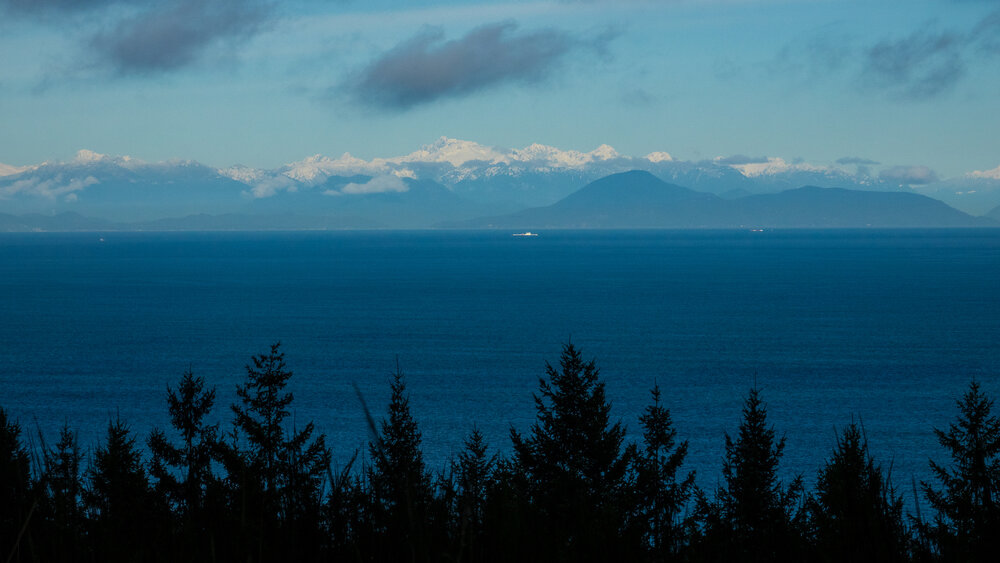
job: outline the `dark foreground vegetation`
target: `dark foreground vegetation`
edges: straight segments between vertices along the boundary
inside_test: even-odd
[[[397,371],[391,385],[391,402],[380,424],[372,420],[367,463],[354,459],[335,472],[326,443],[310,423],[298,429],[288,421],[293,396],[284,389],[290,376],[277,344],[249,364],[228,429],[206,423],[215,404],[215,392],[189,371],[166,395],[173,429],[152,431],[143,447],[124,421],[112,418],[103,441],[85,460],[72,428],[65,427],[54,444],[28,442],[22,428],[0,408],[0,556],[6,561],[526,561],[859,562],[946,561],[964,562],[997,561],[1000,553],[1000,422],[991,412],[993,404],[974,381],[958,404],[957,420],[947,430],[936,430],[943,460],[931,463],[935,482],[913,484],[915,502],[908,514],[887,470],[870,456],[862,428],[850,423],[840,433],[812,491],[803,489],[801,477],[784,483],[778,476],[784,441],[769,424],[759,390],[750,388],[737,434],[726,437],[721,477],[715,490],[699,490],[683,468],[688,443],[678,438],[658,388],[640,418],[642,442],[626,444],[623,424],[610,420],[610,406],[596,367],[571,345],[565,345],[558,367],[549,366],[535,397],[537,420],[524,435],[512,429],[510,457],[495,455],[474,428],[454,463],[433,473],[423,462],[419,427],[410,413],[403,375]]]

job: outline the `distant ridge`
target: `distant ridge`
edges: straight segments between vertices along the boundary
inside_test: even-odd
[[[0,213],[0,232],[60,231],[82,231],[117,230],[118,226],[111,222],[85,217],[73,212],[65,212],[53,215],[27,214],[18,216],[4,213]]]
[[[586,229],[670,228],[675,229],[780,228],[927,228],[1000,227],[1000,207],[983,217],[974,217],[931,198],[911,192],[882,192],[806,186],[777,193],[721,196],[697,191],[663,181],[647,171],[633,170],[599,178],[549,206],[531,208],[507,214],[468,219],[482,213],[487,206],[468,202],[437,182],[407,178],[394,180],[391,190],[355,195],[350,190],[366,190],[376,179],[369,177],[330,177],[322,187],[303,194],[280,192],[264,201],[248,200],[245,212],[180,214],[165,218],[113,222],[70,212],[50,214],[0,214],[0,231],[143,231],[286,230],[395,229],[418,228],[495,228],[536,231],[549,228]]]
[[[877,192],[808,186],[772,194],[760,194],[728,199],[667,183],[647,172],[637,170],[607,176],[593,182],[554,204],[510,214],[479,219],[461,224],[466,227],[528,229],[557,228],[735,228],[748,227],[787,228],[907,228],[1000,226],[998,222],[988,218],[973,217],[932,198],[908,192]]]
[[[1000,224],[1000,206],[997,206],[988,212],[985,216],[986,217],[996,221]]]

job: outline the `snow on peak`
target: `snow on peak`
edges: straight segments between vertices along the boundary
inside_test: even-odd
[[[401,178],[415,178],[417,173],[408,165],[421,164],[448,164],[454,169],[448,176],[466,177],[483,164],[488,167],[517,164],[543,168],[579,168],[595,162],[619,158],[617,151],[608,145],[602,145],[590,152],[564,151],[554,147],[540,144],[532,144],[522,149],[505,150],[487,146],[475,142],[445,137],[441,137],[436,141],[406,155],[388,158],[377,158],[367,161],[345,153],[340,158],[332,159],[318,154],[285,166],[281,173],[294,180],[307,183],[317,183],[332,175],[349,175],[360,174],[374,176],[391,174]],[[225,174],[243,182],[229,173],[237,173],[229,168]]]
[[[217,169],[217,173],[223,176],[244,184],[251,185],[260,180],[267,174],[263,171],[242,165],[235,165],[228,168],[222,169]]]
[[[70,164],[87,165],[102,163],[111,163],[122,167],[131,168],[142,167],[146,163],[126,155],[118,156],[111,156],[86,149],[81,149],[76,154]]]
[[[375,159],[368,161],[355,157],[345,152],[341,157],[334,159],[317,154],[294,163],[288,164],[283,172],[284,175],[301,182],[311,182],[335,175],[373,174],[386,172],[385,159]]]
[[[107,155],[86,149],[82,149],[77,152],[73,162],[79,164],[89,164],[103,161],[107,159]]]
[[[750,178],[764,176],[776,175],[788,172],[796,171],[815,172],[829,172],[829,168],[805,163],[789,163],[782,158],[774,157],[768,157],[766,161],[756,162],[750,162],[738,164],[727,164],[745,176]]]
[[[535,162],[552,168],[576,168],[584,166],[593,162],[618,158],[619,154],[610,145],[603,144],[592,151],[586,153],[573,150],[564,151],[551,146],[534,143],[522,149],[515,149],[510,152],[510,160],[521,162]]]
[[[620,157],[615,149],[609,145],[605,144],[601,144],[599,147],[587,154],[594,160],[608,160]]]
[[[669,153],[661,151],[657,151],[648,154],[645,158],[649,161],[653,163],[666,162],[671,162],[675,159]]]
[[[979,170],[970,172],[965,175],[969,178],[982,179],[987,179],[1000,180],[1000,166],[993,169],[981,171]]]
[[[493,148],[485,146],[475,142],[450,138],[442,136],[435,143],[423,146],[418,150],[405,156],[389,159],[393,163],[415,162],[448,163],[456,167],[471,161],[484,161],[489,163],[504,162],[508,160],[505,154]]]

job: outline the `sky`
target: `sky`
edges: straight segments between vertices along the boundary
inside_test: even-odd
[[[194,160],[210,165],[273,168],[316,154],[338,156],[346,152],[365,159],[406,154],[443,136],[509,149],[537,143],[586,152],[606,143],[624,155],[640,156],[662,150],[681,160],[773,157],[819,164],[858,162],[893,170],[920,167],[942,179],[1000,166],[1000,0],[654,0],[474,1],[292,0],[0,0],[0,163],[16,166],[71,159],[81,149],[151,161]]]

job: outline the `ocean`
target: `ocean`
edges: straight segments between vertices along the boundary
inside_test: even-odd
[[[747,390],[759,386],[776,432],[786,438],[783,474],[803,474],[808,484],[833,447],[836,428],[861,420],[878,461],[892,467],[895,483],[907,492],[913,479],[928,479],[928,459],[947,460],[932,433],[956,419],[955,402],[975,377],[992,396],[1000,398],[1000,229],[993,230],[701,231],[554,231],[527,238],[496,231],[2,234],[0,238],[0,405],[14,415],[34,444],[53,443],[63,422],[78,430],[82,446],[92,449],[100,440],[109,417],[117,415],[129,423],[141,442],[153,426],[167,427],[166,390],[189,368],[219,389],[213,418],[228,428],[235,391],[251,358],[279,340],[290,370],[294,425],[315,421],[342,466],[370,438],[355,384],[376,417],[383,413],[396,363],[406,375],[412,410],[423,433],[425,457],[432,468],[442,469],[474,426],[484,432],[494,450],[510,452],[509,429],[527,430],[535,417],[533,397],[548,362],[557,364],[562,345],[570,341],[599,366],[613,410],[635,440],[652,385],[659,384],[680,438],[690,441],[688,465],[703,486],[714,487],[720,476],[725,433],[736,434]]]

